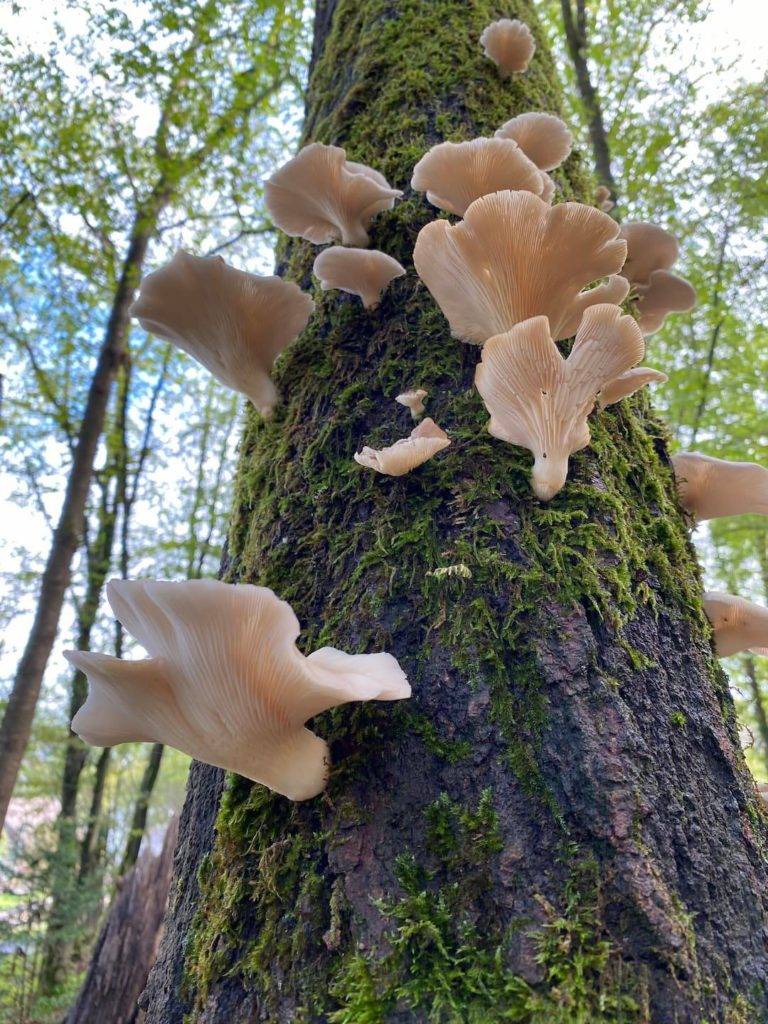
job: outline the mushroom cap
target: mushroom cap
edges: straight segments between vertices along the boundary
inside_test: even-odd
[[[697,298],[697,292],[688,281],[666,270],[660,269],[651,272],[647,285],[635,285],[638,296],[637,304],[638,321],[644,334],[649,335],[660,329],[667,315],[673,312],[684,312],[694,308]]]
[[[627,242],[627,257],[621,272],[634,286],[648,284],[651,274],[657,270],[668,270],[676,260],[679,253],[679,245],[674,235],[662,228],[650,223],[642,222],[627,222],[621,226],[620,236]]]
[[[645,348],[643,338],[633,317],[622,315],[619,306],[604,304],[586,309],[569,358],[563,358],[551,336],[546,316],[534,317],[487,341],[475,373],[475,384],[491,416],[487,429],[493,436],[528,449],[534,454],[533,490],[541,500],[549,500],[565,483],[570,455],[588,445],[591,439],[587,419],[594,406],[597,395],[608,383],[641,359]]]
[[[378,306],[382,292],[393,279],[404,275],[406,271],[397,260],[381,251],[333,246],[322,251],[314,261],[313,271],[320,281],[323,290],[338,289],[361,297],[365,309],[372,309]]]
[[[429,418],[425,418],[411,433],[409,437],[399,440],[393,445],[377,451],[365,445],[360,453],[355,453],[354,458],[357,463],[381,474],[395,477],[404,475],[428,460],[451,443],[446,433]]]
[[[428,395],[428,391],[422,388],[418,388],[404,392],[395,397],[395,401],[409,409],[413,417],[415,418],[423,414],[425,410],[423,399]]]
[[[618,238],[618,225],[607,215],[590,206],[567,202],[553,207],[527,191],[503,191],[479,198],[468,207],[463,221],[453,226],[443,219],[428,223],[419,233],[414,251],[415,268],[447,318],[454,336],[477,345],[534,316],[547,316],[555,340],[573,336],[585,309],[597,303],[618,303],[628,294],[628,281],[616,276],[588,291],[580,289],[598,279],[618,272],[625,258],[625,243]]]
[[[609,212],[616,205],[611,198],[610,189],[603,185],[601,185],[596,189],[595,198],[595,203],[599,208],[605,212]]]
[[[501,77],[504,78],[515,72],[525,72],[536,48],[533,36],[528,26],[517,19],[502,18],[486,26],[480,37],[480,42],[484,49],[485,55],[497,65]]]
[[[703,602],[705,612],[713,627],[716,653],[720,657],[726,657],[741,652],[748,651],[761,654],[768,643],[768,608],[755,604],[737,596],[721,592],[713,591],[704,594]]]
[[[369,240],[366,229],[375,215],[392,207],[396,198],[402,195],[401,191],[390,188],[381,174],[363,165],[347,161],[345,149],[313,142],[277,170],[265,184],[265,203],[275,225],[292,237],[299,236],[317,244],[340,240],[343,244],[367,247]]]
[[[512,139],[516,141],[525,154],[543,171],[552,170],[561,164],[570,153],[572,146],[572,135],[566,124],[557,116],[542,112],[528,112],[516,116],[504,123],[495,133],[496,137]]]
[[[668,375],[649,367],[639,366],[626,371],[604,386],[598,397],[598,406],[603,409],[633,394],[642,388],[652,383],[665,383],[668,379]]]
[[[541,173],[533,162],[527,158],[516,142],[510,139],[478,138],[470,141],[457,143],[445,142],[432,147],[415,166],[410,186],[417,191],[425,191],[430,204],[462,217],[468,206],[479,197],[505,189],[524,189],[539,195],[543,192],[544,182]]]
[[[394,700],[410,696],[410,687],[396,660],[388,654],[351,655],[326,647],[306,657],[295,647],[300,627],[291,607],[266,588],[208,580],[194,580],[177,583],[143,580],[110,582],[107,596],[117,617],[150,654],[146,661],[126,661],[91,652],[66,652],[67,659],[89,677],[89,697],[73,719],[72,728],[88,743],[103,746],[132,741],[163,742],[200,760],[255,780],[294,800],[306,799],[323,790],[327,779],[328,749],[324,741],[303,727],[305,721],[324,710],[354,700]]]
[[[754,463],[723,460],[696,452],[680,452],[672,457],[672,461],[680,502],[697,522],[734,515],[750,513],[768,515],[768,469]]]
[[[172,343],[198,361],[226,386],[245,394],[262,414],[269,415],[279,396],[268,374],[277,355],[302,332],[314,308],[314,302],[297,285],[276,276],[263,277],[240,271],[226,264],[221,257],[197,257],[180,249],[168,263],[142,280],[139,293],[130,311],[146,330]]]

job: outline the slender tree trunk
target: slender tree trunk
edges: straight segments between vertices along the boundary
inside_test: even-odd
[[[754,655],[748,654],[744,660],[745,670],[747,677],[760,739],[760,742],[766,769],[768,772],[768,717],[758,679]]]
[[[160,742],[152,745],[140,784],[139,793],[135,805],[125,850],[118,874],[122,877],[136,862],[145,830],[150,799],[159,773],[164,747]]]
[[[347,706],[312,722],[331,745],[333,770],[326,795],[297,805],[237,778],[225,785],[218,769],[193,767],[177,852],[175,881],[162,949],[142,1001],[150,1024],[458,1022],[548,1024],[693,1024],[762,1019],[767,1010],[765,819],[741,753],[727,683],[713,656],[694,555],[675,498],[663,431],[642,395],[593,417],[593,445],[575,457],[566,488],[545,506],[531,496],[529,454],[488,437],[486,412],[471,385],[479,350],[452,340],[446,323],[413,271],[411,253],[417,230],[436,215],[423,198],[407,192],[402,202],[375,222],[371,242],[408,268],[372,313],[349,295],[317,292],[313,324],[281,359],[276,378],[286,402],[267,423],[251,413],[243,442],[225,578],[269,585],[293,604],[303,625],[302,649],[328,644],[352,651],[390,650],[407,670],[414,692],[407,703]],[[560,106],[555,72],[530,1],[499,6],[488,0],[321,0],[318,7],[304,140],[338,144],[406,190],[415,161],[436,142],[487,135],[515,112]],[[452,447],[404,479],[383,478],[357,468],[351,455],[363,443],[390,442],[410,431],[409,415],[392,401],[406,385],[429,389],[429,412],[453,437]],[[502,82],[477,43],[483,27],[503,13],[531,24],[539,45],[529,73]],[[315,247],[297,240],[283,251],[279,269],[310,289]],[[576,156],[557,177],[563,196],[586,199],[589,185]],[[435,574],[436,569],[459,565],[461,574]]]
[[[94,782],[86,829],[81,845],[78,878],[81,885],[91,875],[98,863],[98,856],[99,838],[101,827],[103,802],[105,787],[111,756],[111,748],[103,748],[95,766]]]

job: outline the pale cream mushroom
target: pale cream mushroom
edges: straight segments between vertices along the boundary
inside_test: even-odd
[[[703,599],[704,609],[713,627],[716,653],[720,657],[727,657],[740,652],[749,651],[756,654],[765,654],[768,646],[768,609],[734,595],[715,591],[705,593]]]
[[[462,217],[468,206],[479,197],[505,189],[523,189],[541,195],[544,185],[542,174],[513,139],[478,138],[470,141],[457,143],[445,142],[432,147],[415,166],[410,186],[416,191],[425,191],[429,202],[433,205]]]
[[[169,263],[144,278],[130,312],[146,330],[174,344],[199,362],[226,386],[246,395],[263,415],[268,416],[278,400],[278,393],[269,375],[276,356],[299,335],[306,325],[314,307],[312,300],[295,284],[274,276],[262,277],[237,270],[226,264],[221,257],[196,257],[180,249]]]
[[[295,646],[301,628],[291,607],[267,588],[208,580],[195,580],[176,583],[153,581],[111,581],[107,596],[118,619],[149,653],[149,660],[125,661],[97,653],[66,651],[66,658],[88,676],[89,696],[72,721],[72,729],[88,743],[103,746],[136,741],[165,743],[195,758],[250,778],[293,800],[303,800],[320,793],[327,783],[329,754],[326,742],[303,726],[308,719],[332,707],[352,701],[395,700],[410,696],[410,685],[395,659],[389,654],[351,655],[325,647],[306,657]]]
[[[753,513],[768,515],[768,469],[754,463],[723,460],[696,452],[682,452],[671,457],[680,501],[697,522],[729,516]]]
[[[600,185],[597,189],[595,195],[595,203],[599,208],[605,212],[608,212],[614,208],[615,204],[611,198],[611,192],[606,186]]]
[[[502,18],[486,26],[480,37],[480,42],[484,49],[485,55],[497,65],[501,77],[506,78],[512,74],[526,71],[537,46],[530,29],[526,24],[517,19]]]
[[[388,476],[402,476],[427,461],[451,443],[446,433],[430,418],[426,418],[413,430],[408,438],[401,439],[391,446],[378,450],[365,446],[361,452],[353,454],[355,461],[362,466]]]
[[[339,289],[360,297],[365,309],[374,309],[379,305],[382,292],[393,279],[403,276],[406,272],[399,262],[392,257],[377,250],[332,246],[320,253],[314,261],[313,271],[320,281],[322,290]]]
[[[533,194],[525,191],[503,191],[479,198],[467,209],[464,220],[453,226],[443,219],[430,222],[419,232],[414,252],[415,268],[449,321],[453,336],[478,345],[534,316],[547,316],[555,341],[573,336],[586,308],[599,303],[621,303],[630,288],[625,278],[614,276],[591,290],[583,291],[584,286],[620,270],[626,254],[625,243],[618,238],[618,225],[607,215],[588,205],[565,203],[552,207]]]
[[[602,388],[641,359],[645,348],[642,336],[633,318],[622,315],[619,306],[598,304],[585,312],[571,352],[567,359],[562,356],[552,338],[546,316],[538,316],[517,325],[507,332],[489,339],[483,348],[481,361],[476,370],[475,383],[491,416],[487,429],[493,436],[528,449],[534,454],[532,482],[535,494],[542,500],[550,500],[563,486],[567,477],[569,456],[590,444],[590,434],[587,419]]]
[[[572,145],[572,135],[566,124],[557,116],[541,112],[528,112],[516,116],[506,122],[495,133],[496,137],[515,140],[528,158],[533,161],[540,170],[549,171],[559,166],[570,153]]]
[[[668,380],[668,376],[662,372],[649,367],[638,366],[621,374],[607,384],[601,391],[598,397],[598,406],[603,409],[633,394],[642,388],[653,383],[663,383]]]
[[[274,224],[290,236],[299,236],[318,244],[339,240],[346,245],[367,247],[369,243],[367,228],[375,215],[391,208],[402,192],[389,187],[382,175],[370,168],[346,160],[345,149],[313,142],[276,171],[265,184],[265,202]]]
[[[395,401],[409,409],[413,418],[417,419],[425,412],[425,408],[423,400],[428,394],[427,389],[419,388],[404,392],[396,396]]]
[[[633,285],[648,285],[651,274],[658,270],[667,270],[673,265],[679,253],[678,241],[671,233],[653,224],[644,222],[627,222],[621,226],[620,236],[627,242],[627,253],[626,260],[621,272]]]
[[[647,336],[659,330],[668,314],[674,312],[687,312],[695,306],[697,297],[696,291],[688,281],[666,270],[660,269],[651,272],[647,284],[633,286],[638,296],[636,305],[638,321],[643,332]]]

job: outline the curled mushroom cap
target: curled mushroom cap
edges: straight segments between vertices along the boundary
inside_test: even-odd
[[[602,185],[597,188],[595,195],[595,203],[599,208],[605,212],[609,212],[616,205],[611,198],[611,191],[605,186]]]
[[[314,143],[305,147],[293,158],[276,171],[265,184],[265,202],[275,225],[291,236],[299,236],[318,244],[339,240],[346,245],[367,247],[369,239],[366,229],[375,215],[392,207],[402,192],[389,187],[382,175],[362,165],[347,161],[345,150],[339,147]]]
[[[408,438],[401,439],[391,446],[377,451],[366,446],[354,456],[355,461],[362,466],[372,469],[381,474],[391,476],[402,476],[427,461],[451,443],[446,433],[430,418],[426,418],[413,430]]]
[[[754,463],[723,460],[695,452],[682,452],[671,457],[680,501],[697,522],[728,516],[752,513],[768,515],[768,469]]]
[[[200,760],[233,771],[296,801],[313,797],[325,787],[329,760],[327,744],[303,726],[310,717],[337,705],[358,700],[394,700],[410,696],[410,687],[396,660],[388,654],[351,655],[326,647],[306,657],[295,646],[301,628],[290,606],[266,588],[207,580],[176,583],[153,581],[111,581],[107,595],[116,616],[151,656],[145,661],[125,661],[97,653],[66,651],[66,658],[88,676],[89,696],[72,721],[72,729],[88,743],[104,746],[133,741],[163,742]]]
[[[605,408],[633,394],[642,388],[653,383],[665,383],[668,379],[667,375],[652,368],[639,366],[622,373],[603,387],[598,397],[598,404],[600,408]]]
[[[557,116],[541,112],[529,112],[515,116],[506,122],[495,133],[496,137],[515,140],[528,158],[533,161],[540,170],[547,171],[554,169],[569,155],[572,145],[572,135],[565,123]]]
[[[621,228],[620,234],[627,244],[627,253],[626,260],[621,272],[634,286],[648,284],[651,274],[658,270],[668,270],[676,260],[679,252],[678,240],[669,232],[653,224],[642,222],[627,222]]]
[[[294,284],[275,276],[262,277],[237,270],[229,266],[219,257],[196,257],[180,249],[168,264],[144,278],[131,312],[146,330],[172,343],[193,357],[225,385],[246,395],[263,415],[269,415],[279,396],[269,374],[275,358],[305,327],[314,307],[312,300]]]
[[[315,260],[313,270],[320,281],[323,290],[339,289],[361,297],[365,309],[373,309],[379,305],[382,292],[393,279],[403,276],[406,272],[399,262],[392,257],[377,250],[332,246],[319,254]]]
[[[485,55],[497,65],[501,77],[506,78],[511,74],[525,71],[535,51],[536,45],[532,34],[528,26],[517,19],[502,18],[488,25],[483,31],[480,37],[480,42],[484,49]]]
[[[519,324],[507,332],[489,339],[483,348],[481,361],[476,370],[475,383],[491,416],[487,429],[493,436],[528,449],[534,454],[533,490],[540,499],[548,500],[561,489],[566,480],[570,455],[589,445],[590,435],[587,418],[601,389],[640,359],[645,351],[643,339],[633,317],[622,316],[619,306],[605,304],[592,307],[585,312],[570,355],[564,360],[552,338],[546,317],[538,316]]]
[[[463,217],[468,206],[476,199],[484,195],[506,189],[524,189],[539,195],[543,192],[544,182],[540,171],[512,139],[478,138],[470,141],[458,143],[445,142],[431,148],[415,166],[411,183],[412,188],[417,191],[426,191],[428,201],[433,205]]]
[[[686,312],[696,305],[697,294],[692,285],[686,280],[666,270],[659,269],[650,273],[647,285],[636,285],[635,289],[638,295],[637,306],[638,321],[643,332],[647,336],[659,330],[668,314],[674,312]]]
[[[716,653],[721,658],[745,651],[764,655],[768,646],[768,609],[734,595],[715,591],[705,593],[703,599],[704,609],[713,627]]]
[[[626,296],[629,285],[625,278],[615,277],[588,291],[580,291],[585,285],[621,269],[625,254],[625,243],[618,238],[618,226],[610,217],[590,206],[570,202],[551,207],[528,191],[504,191],[480,198],[468,207],[463,221],[453,226],[445,220],[432,221],[419,232],[414,252],[415,268],[449,321],[453,336],[478,345],[534,316],[547,316],[554,339],[558,340],[573,336],[585,309],[597,303],[619,303]]]
[[[395,397],[395,401],[409,409],[413,418],[417,418],[423,414],[425,410],[423,399],[429,394],[424,388],[420,388],[404,392]]]

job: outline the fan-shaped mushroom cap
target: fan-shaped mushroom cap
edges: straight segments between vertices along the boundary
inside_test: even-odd
[[[392,257],[377,250],[333,246],[321,252],[315,260],[313,270],[320,281],[322,290],[339,289],[361,297],[365,309],[373,309],[379,305],[382,292],[393,279],[403,276],[406,272],[399,262]]]
[[[668,270],[676,260],[679,250],[677,239],[669,232],[653,224],[642,222],[627,222],[621,227],[620,236],[627,242],[627,257],[621,272],[634,286],[648,284],[651,274],[657,270]]]
[[[384,475],[393,476],[402,476],[427,461],[451,443],[446,433],[430,418],[426,418],[413,430],[408,438],[401,439],[391,446],[380,450],[375,450],[365,446],[360,453],[355,453],[354,458],[357,463]]]
[[[162,742],[203,761],[250,778],[296,801],[318,794],[326,784],[329,757],[326,743],[304,727],[305,721],[324,710],[354,700],[394,700],[410,696],[410,687],[396,660],[388,654],[351,655],[325,647],[306,657],[295,646],[301,628],[290,606],[266,588],[207,580],[176,583],[152,581],[111,581],[107,595],[117,617],[150,654],[148,661],[124,661],[97,653],[66,651],[66,658],[89,677],[89,697],[73,719],[72,727],[86,742],[101,746],[134,741]]]
[[[570,455],[590,444],[590,432],[586,419],[594,406],[597,395],[606,384],[642,358],[645,346],[636,322],[614,305],[597,305],[585,312],[570,355],[564,360],[551,336],[547,318],[543,316],[534,317],[486,341],[475,377],[475,383],[491,416],[487,429],[493,436],[528,449],[534,454],[533,490],[540,499],[548,500],[561,489],[566,480]]]
[[[605,408],[633,394],[642,388],[652,383],[665,383],[668,379],[667,375],[652,368],[639,366],[629,370],[621,374],[607,384],[601,391],[598,397],[598,404],[601,409]]]
[[[495,133],[496,137],[513,139],[541,171],[548,171],[554,169],[569,155],[572,145],[572,135],[565,123],[557,116],[541,112],[529,112],[515,116],[506,122]]]
[[[313,142],[276,171],[265,184],[265,202],[275,225],[291,236],[299,236],[318,244],[340,240],[346,245],[367,247],[369,240],[366,229],[375,215],[392,207],[402,192],[389,187],[382,175],[362,165],[347,161],[345,149]]]
[[[768,515],[768,469],[754,463],[723,460],[695,452],[682,452],[671,457],[681,504],[698,522],[728,516],[752,513]]]
[[[463,217],[468,206],[479,197],[505,189],[525,189],[540,196],[544,182],[540,171],[513,139],[479,138],[470,141],[458,143],[446,142],[433,146],[415,166],[411,183],[412,188],[417,191],[426,191],[428,201],[433,205]]]
[[[605,212],[609,212],[616,205],[611,198],[611,191],[605,186],[602,185],[597,188],[595,195],[595,203],[599,208]]]
[[[649,335],[660,329],[667,315],[673,312],[686,312],[696,305],[697,294],[692,285],[686,280],[666,270],[655,270],[650,274],[647,285],[636,285],[635,289],[638,294],[637,307],[638,321],[645,336]]]
[[[262,277],[237,270],[229,266],[219,257],[196,257],[180,249],[169,263],[144,278],[130,312],[146,330],[172,343],[193,357],[225,385],[246,395],[263,415],[269,415],[279,396],[269,374],[275,358],[304,328],[314,308],[313,300],[294,284],[275,276]]]
[[[445,219],[431,222],[419,232],[414,252],[415,268],[449,321],[453,336],[480,345],[492,336],[506,332],[517,323],[538,315],[547,316],[555,340],[573,336],[585,309],[597,303],[618,303],[627,295],[628,281],[617,276],[588,291],[580,291],[586,285],[620,269],[625,255],[625,243],[618,238],[618,226],[610,217],[590,206],[569,202],[552,207],[527,191],[503,191],[480,198],[470,205],[462,222],[452,226]]]
[[[536,45],[532,34],[528,26],[517,19],[502,18],[488,25],[483,31],[480,37],[480,42],[484,49],[485,55],[497,65],[501,77],[506,78],[512,73],[525,71],[535,51]]]
[[[734,595],[715,591],[705,593],[703,599],[704,609],[713,627],[716,653],[721,658],[745,651],[763,655],[768,644],[768,609]]]
[[[395,401],[409,409],[413,418],[417,418],[423,414],[425,410],[423,399],[429,394],[425,389],[420,388],[407,391],[396,396]]]

